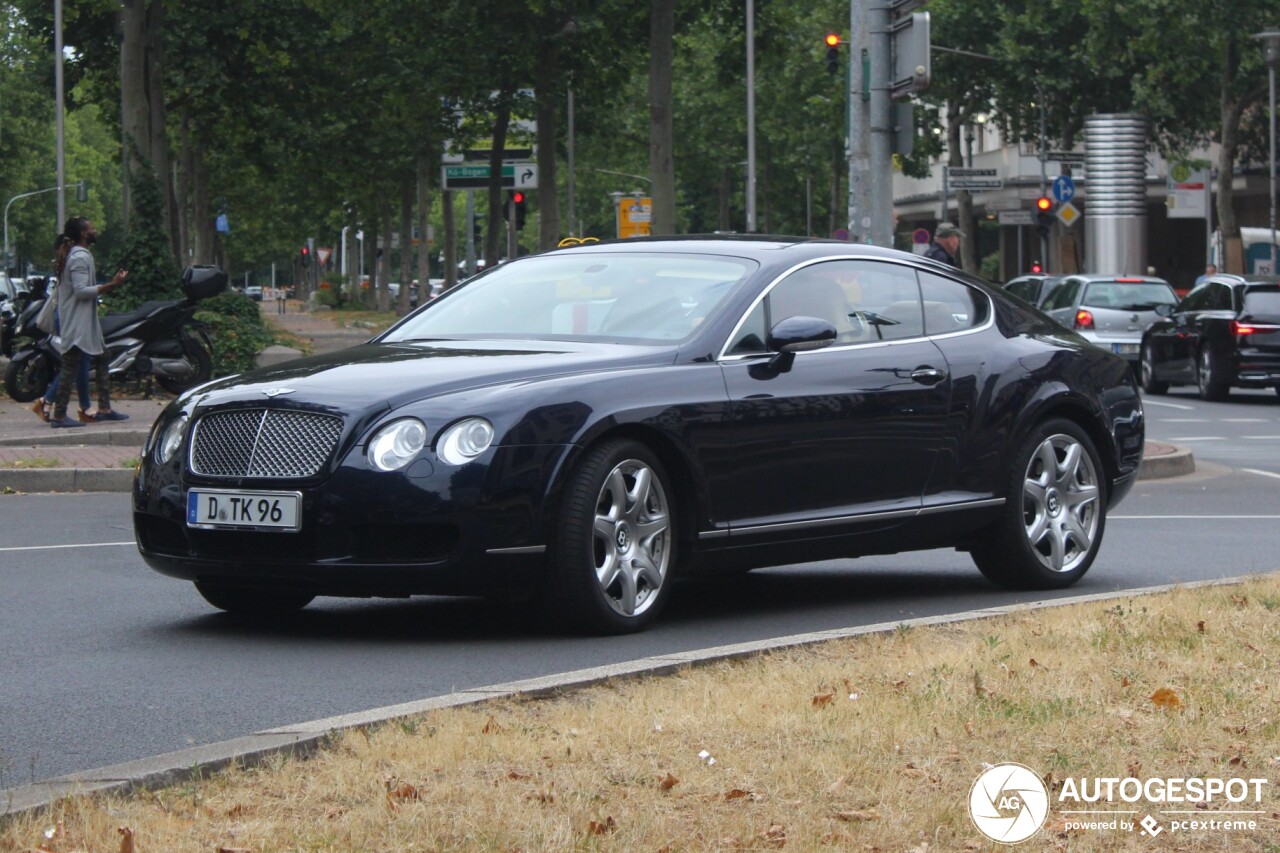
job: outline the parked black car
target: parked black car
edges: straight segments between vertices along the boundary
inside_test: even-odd
[[[1155,394],[1165,394],[1170,384],[1195,384],[1204,400],[1224,400],[1233,386],[1245,388],[1274,387],[1280,393],[1280,279],[1273,276],[1241,276],[1216,273],[1191,291],[1176,307],[1159,309],[1162,316],[1143,336],[1141,360],[1141,381],[1144,392]]]
[[[141,555],[157,571],[192,582],[209,603],[224,610],[267,613],[304,607],[313,597],[483,593],[526,597],[553,622],[604,633],[640,630],[658,614],[677,576],[927,548],[966,549],[986,576],[1008,587],[1059,589],[1080,580],[1099,553],[1107,510],[1125,496],[1137,475],[1145,432],[1139,393],[1125,363],[980,280],[911,254],[841,242],[719,237],[621,241],[558,250],[500,265],[439,296],[365,345],[218,380],[185,393],[162,411],[147,442],[133,492],[134,524]]]

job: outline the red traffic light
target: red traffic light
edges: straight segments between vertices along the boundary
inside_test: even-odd
[[[305,256],[309,255],[309,248],[304,246],[301,250],[301,255]]]
[[[1053,202],[1049,197],[1041,196],[1036,199],[1035,205],[1038,211],[1045,212],[1051,211],[1053,207]]]
[[[524,193],[519,191],[514,191],[511,196],[512,201],[517,204],[521,204],[525,202],[526,197]]]
[[[1038,274],[1043,272],[1043,266],[1038,262],[1033,262],[1031,266],[1030,272],[1034,274]]]
[[[829,47],[838,47],[841,43],[841,37],[838,33],[830,32],[825,37],[824,42]]]

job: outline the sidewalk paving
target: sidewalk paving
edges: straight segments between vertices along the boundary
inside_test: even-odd
[[[132,485],[133,471],[153,421],[173,396],[157,388],[152,399],[128,398],[113,400],[114,409],[129,415],[129,421],[86,425],[80,428],[54,430],[36,417],[30,403],[22,404],[0,395],[0,492],[107,491],[128,492]],[[314,353],[332,352],[365,342],[375,333],[369,329],[338,327],[326,312],[303,312],[299,301],[290,300],[285,314],[278,314],[275,302],[262,303],[263,319],[291,333],[309,345]],[[1190,450],[1162,442],[1148,441],[1144,449],[1144,462],[1138,479],[1158,479],[1190,474],[1196,469]]]

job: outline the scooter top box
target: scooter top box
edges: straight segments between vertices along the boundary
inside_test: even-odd
[[[228,276],[222,269],[214,265],[194,265],[186,268],[183,274],[181,282],[181,288],[185,296],[190,299],[201,300],[215,296],[226,290],[228,283]]]

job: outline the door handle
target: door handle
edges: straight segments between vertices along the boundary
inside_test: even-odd
[[[946,373],[939,369],[928,367],[919,368],[911,372],[910,377],[915,382],[926,385],[933,385],[943,381],[946,377]]]

